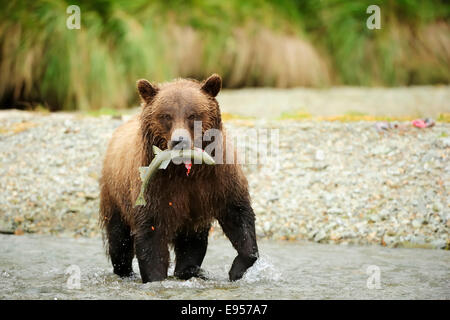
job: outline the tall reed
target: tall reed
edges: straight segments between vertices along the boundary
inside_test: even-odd
[[[22,0],[2,1],[0,16],[0,107],[31,107],[39,102],[52,110],[96,109],[105,108],[126,108],[136,103],[135,81],[140,78],[161,82],[177,77],[205,78],[212,72],[221,73],[226,87],[263,86],[285,87],[302,86],[324,86],[336,84],[365,85],[401,85],[439,83],[450,83],[450,69],[449,6],[437,0],[429,2],[404,0],[394,1],[343,1],[331,0],[313,1],[214,0],[116,1],[109,0],[87,1],[47,0],[32,2]],[[378,4],[382,11],[382,30],[369,30],[364,26],[368,16],[364,11],[369,4]],[[81,30],[69,30],[66,26],[66,7],[77,2],[81,9]]]

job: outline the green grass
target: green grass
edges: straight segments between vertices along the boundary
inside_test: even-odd
[[[342,114],[323,116],[314,116],[308,112],[304,110],[300,110],[298,111],[284,112],[276,119],[278,120],[311,121],[331,121],[348,122],[371,121],[383,121],[390,122],[394,121],[403,122],[411,121],[418,118],[418,116],[400,116],[370,115],[366,113],[357,111],[349,111]],[[447,114],[442,114],[438,117],[437,121],[442,122],[450,122],[450,117],[447,116]]]
[[[436,249],[436,247],[429,243],[427,243],[419,244],[408,241],[403,241],[398,244],[397,247],[404,248],[412,248],[431,249]],[[446,250],[450,250],[450,247],[447,243],[447,246],[443,249]]]
[[[156,83],[179,77],[205,78],[215,71],[222,75],[225,87],[266,86],[278,87],[343,85],[381,85],[385,86],[444,83],[450,83],[449,27],[450,7],[443,1],[379,0],[347,1],[333,0],[275,1],[253,0],[211,0],[119,1],[107,0],[89,1],[47,0],[37,1],[14,0],[4,1],[0,15],[0,106],[42,105],[51,110],[84,110],[128,108],[138,101],[134,83],[140,78],[146,78]],[[382,30],[369,30],[364,26],[368,15],[364,12],[369,4],[380,5],[382,16]],[[66,25],[66,9],[69,4],[78,4],[81,9],[81,30],[67,30]]]
[[[345,113],[345,115],[349,116],[358,117],[367,116],[368,114],[363,112],[350,110]]]
[[[278,120],[308,120],[312,119],[312,115],[308,112],[300,110],[301,111],[286,112],[282,112],[282,113],[278,118]]]
[[[441,122],[450,123],[450,113],[443,113],[439,114],[439,115],[437,119],[438,122]]]
[[[226,121],[231,120],[254,120],[257,118],[250,116],[246,116],[233,113],[226,112],[222,112],[221,115],[222,120]]]

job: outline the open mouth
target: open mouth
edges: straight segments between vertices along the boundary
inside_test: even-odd
[[[192,168],[192,161],[189,157],[189,159],[185,158],[179,158],[177,159],[173,159],[174,164],[183,164],[186,170],[186,176],[189,176],[190,173]],[[185,141],[181,141],[175,145],[171,150],[195,150],[204,151],[202,150],[194,147],[190,145],[189,141],[183,142]]]
[[[172,159],[174,160],[176,159],[175,164],[179,164],[183,163],[186,169],[186,175],[189,176],[192,166],[192,159],[190,158],[185,158],[182,157],[178,158]],[[211,158],[209,162],[208,160],[205,161],[205,155],[207,155],[203,149],[196,147],[192,147],[188,149],[183,149],[202,153],[203,155],[203,161],[207,163],[208,164],[213,164],[214,162],[213,158],[212,160]]]
[[[186,175],[189,176],[191,170],[192,164],[190,160],[188,160],[184,162],[184,165],[186,169]]]

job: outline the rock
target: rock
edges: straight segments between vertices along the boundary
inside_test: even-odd
[[[445,137],[447,138],[442,138],[437,140],[437,146],[441,148],[450,148],[450,137]]]
[[[328,209],[327,212],[328,214],[339,215],[343,213],[343,210],[339,208],[335,207]]]
[[[447,246],[447,241],[441,239],[438,239],[431,241],[430,245],[431,244],[434,248],[441,249],[445,249]]]
[[[440,202],[436,201],[436,203],[435,201],[432,208],[434,212],[442,212],[443,210],[443,206]]]
[[[424,220],[422,219],[416,219],[412,221],[412,226],[415,228],[420,228],[422,225]]]
[[[426,240],[424,236],[413,236],[410,238],[410,242],[414,244],[422,245],[426,243]]]
[[[316,150],[315,157],[316,160],[319,161],[323,161],[325,159],[325,155],[323,151],[319,149],[320,150]]]
[[[384,145],[379,145],[374,148],[373,148],[371,153],[374,155],[387,154],[389,151],[390,153],[390,148],[389,148]]]
[[[385,235],[383,238],[383,242],[384,242],[386,246],[391,247],[397,244],[398,242],[396,238],[397,237],[391,236],[393,237]]]
[[[24,233],[23,229],[19,228],[14,231],[14,235],[21,236],[19,235],[24,235]]]
[[[322,230],[319,231],[319,232],[315,234],[314,239],[315,242],[319,242],[323,240],[327,237],[326,233]]]

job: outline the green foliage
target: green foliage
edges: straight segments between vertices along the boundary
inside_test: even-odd
[[[450,16],[450,6],[443,1],[436,0],[430,1],[401,0],[397,1],[370,0],[354,1],[328,0],[316,1],[312,0],[296,1],[306,33],[314,35],[318,44],[323,46],[330,54],[339,82],[352,85],[400,85],[438,83],[448,83],[450,78],[448,48],[450,44],[448,20]],[[366,26],[367,15],[366,8],[370,5],[379,5],[381,13],[381,30],[369,30]],[[440,26],[427,30],[426,26],[441,21],[447,21]],[[444,39],[422,43],[423,38],[434,38],[442,35]],[[430,53],[433,61],[424,61],[422,52]]]
[[[3,1],[0,16],[0,104],[22,106],[32,103],[40,103],[53,110],[125,108],[138,102],[134,84],[138,78],[146,78],[154,82],[166,81],[176,77],[206,78],[212,72],[221,73],[226,87],[259,86],[291,87],[296,86],[320,86],[332,84],[367,85],[397,85],[449,83],[450,77],[450,30],[448,22],[450,8],[444,1],[382,0],[345,1],[333,0],[274,1],[254,0],[210,0],[120,1],[106,0],[47,0],[30,2],[22,0]],[[81,30],[66,29],[66,7],[75,3],[81,7]],[[367,17],[366,8],[373,3],[381,7],[381,30],[368,30],[365,25]]]

